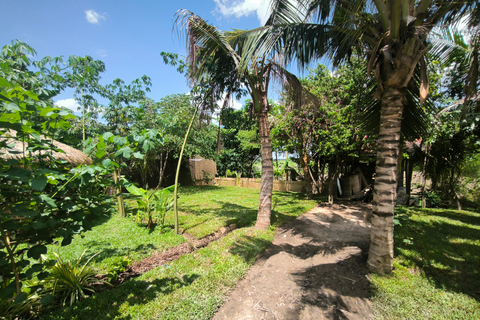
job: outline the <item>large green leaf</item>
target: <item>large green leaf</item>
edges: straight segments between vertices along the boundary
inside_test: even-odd
[[[133,156],[138,159],[143,159],[144,157],[144,155],[140,152],[135,152],[134,151]]]
[[[47,247],[43,245],[38,245],[34,246],[27,251],[27,255],[29,258],[38,259],[40,258],[41,254],[46,254],[47,252]]]
[[[48,179],[47,178],[46,176],[39,176],[41,177],[37,177],[31,180],[29,184],[35,190],[39,191],[43,191],[47,184]]]
[[[127,186],[126,185],[126,190],[127,188],[128,192],[134,195],[141,196],[142,196],[147,192],[144,189],[136,187],[135,185],[131,184]]]
[[[57,206],[55,200],[48,196],[44,194],[41,194],[40,197],[40,199],[51,207],[53,208],[57,208]]]
[[[103,149],[99,149],[98,151],[97,149],[96,156],[96,157],[100,159],[101,158],[105,155],[105,150]]]
[[[110,132],[107,132],[103,134],[102,137],[105,141],[110,141],[110,138],[114,137],[114,134]]]
[[[115,154],[116,157],[120,157],[120,156],[124,158],[129,159],[131,156],[133,151],[132,150],[129,146],[125,146],[118,150]]]
[[[113,141],[116,145],[121,146],[125,145],[127,143],[127,139],[124,137],[115,136],[113,139]]]
[[[47,305],[53,303],[54,299],[52,294],[49,293],[45,295],[41,298],[40,303],[43,305]]]
[[[171,185],[171,186],[164,188],[161,190],[160,190],[162,194],[169,194],[174,192],[175,185]]]

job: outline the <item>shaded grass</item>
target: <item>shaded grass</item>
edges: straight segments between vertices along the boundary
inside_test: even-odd
[[[395,227],[395,250],[394,273],[389,276],[372,275],[374,293],[374,307],[377,319],[480,319],[480,214],[474,212],[437,209],[398,208],[396,214],[401,224]]]
[[[76,260],[85,249],[89,249],[86,254],[86,259],[99,251],[100,253],[92,259],[99,272],[108,272],[114,264],[120,261],[126,256],[133,260],[140,260],[148,256],[155,250],[164,250],[182,243],[186,240],[180,235],[175,235],[173,231],[162,233],[158,231],[151,232],[146,228],[134,223],[131,218],[124,218],[114,215],[107,221],[94,227],[90,230],[80,235],[76,235],[70,245],[62,247],[54,245],[48,246],[49,253],[56,252],[64,260]]]

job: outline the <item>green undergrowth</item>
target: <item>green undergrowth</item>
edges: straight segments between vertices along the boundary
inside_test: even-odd
[[[92,298],[81,301],[70,308],[61,309],[46,316],[42,319],[184,319],[209,319],[221,304],[226,294],[246,272],[256,258],[273,240],[274,231],[256,231],[251,228],[242,228],[234,231],[225,237],[196,252],[184,256],[179,259],[168,264],[154,269],[111,290],[96,294]]]
[[[376,319],[480,319],[480,213],[440,209],[397,208],[396,216],[400,224],[395,227],[395,239],[396,247],[395,251],[394,272],[388,276],[372,275],[373,291],[373,303]]]
[[[179,209],[180,217],[180,229],[198,238],[211,234],[222,227],[235,223],[238,228],[220,240],[213,242],[208,246],[165,265],[156,268],[115,288],[99,293],[72,306],[57,310],[43,316],[44,319],[209,319],[220,306],[226,295],[243,276],[258,256],[273,240],[275,227],[308,211],[316,205],[316,201],[307,201],[302,193],[275,192],[273,197],[272,216],[272,228],[266,231],[253,230],[256,219],[259,191],[253,189],[230,187],[202,186],[202,187],[180,187]],[[98,221],[92,230],[74,238],[73,243],[63,248],[54,247],[64,260],[75,259],[87,246],[91,255],[97,252],[102,252],[93,259],[95,266],[104,272],[127,256],[134,260],[139,260],[157,250],[164,250],[184,242],[183,236],[177,236],[171,231],[154,229],[150,230],[128,218],[113,217]],[[169,211],[166,218],[166,226],[173,226],[173,212]],[[128,201],[129,211],[134,212],[133,202]]]

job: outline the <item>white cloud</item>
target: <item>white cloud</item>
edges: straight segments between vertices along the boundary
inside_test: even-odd
[[[99,24],[101,20],[106,20],[107,15],[106,13],[102,14],[100,14],[95,11],[91,9],[85,11],[85,17],[88,23],[95,24]]]
[[[60,107],[64,107],[69,109],[75,112],[77,112],[80,107],[80,106],[75,99],[62,99],[64,100],[59,100],[54,103],[56,106]]]
[[[96,51],[97,55],[98,55],[103,58],[108,57],[108,55],[106,51],[107,50],[100,49],[98,51],[97,49],[97,53]]]
[[[216,11],[225,16],[234,16],[238,18],[245,16],[248,16],[252,14],[256,14],[259,21],[261,25],[265,25],[264,24],[268,18],[270,11],[270,0],[213,0],[216,4]]]

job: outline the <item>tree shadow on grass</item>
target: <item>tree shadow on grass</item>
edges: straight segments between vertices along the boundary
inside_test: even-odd
[[[85,244],[86,247],[90,248],[90,252],[98,253],[92,260],[93,262],[98,263],[108,258],[117,257],[124,257],[128,255],[133,252],[137,253],[141,255],[144,255],[157,249],[152,243],[146,244],[141,244],[134,248],[126,247],[106,248],[104,242],[92,240]]]
[[[196,193],[209,192],[215,191],[222,190],[226,189],[228,187],[220,186],[216,186],[207,185],[203,186],[185,186],[181,187],[181,194],[185,195],[196,194]]]
[[[246,263],[251,264],[256,260],[259,254],[266,248],[271,245],[271,241],[255,237],[245,235],[235,242],[229,250],[230,254],[236,255],[242,258]]]
[[[205,215],[209,216],[226,217],[226,226],[233,223],[237,225],[237,227],[244,227],[251,226],[256,222],[257,209],[254,209],[232,203],[229,203],[220,201],[216,201],[216,203],[220,204],[220,208],[198,208],[198,206],[192,205],[193,206],[183,205],[182,210],[191,214],[199,216]],[[192,229],[192,226],[187,227]],[[198,224],[204,223],[203,221]]]
[[[428,222],[408,220],[397,227],[395,232],[396,254],[401,256],[407,266],[414,265],[422,269],[430,280],[438,287],[466,294],[480,302],[480,264],[480,234],[479,229],[472,226],[454,224],[455,220],[462,221],[476,221],[464,215],[459,217],[456,212],[428,212],[427,215],[436,215],[450,218],[452,222],[440,221]]]
[[[97,214],[99,215],[94,215],[93,214],[92,219],[89,219],[86,221],[84,226],[85,230],[90,230],[94,227],[101,225],[107,222],[111,219],[112,215],[110,214]]]
[[[146,304],[162,295],[168,295],[181,288],[190,285],[201,276],[193,273],[182,277],[169,277],[152,280],[154,281],[131,280],[111,290],[104,291],[84,300],[77,302],[74,306],[56,311],[46,317],[48,319],[132,319],[132,316],[124,314],[124,308],[130,309],[125,304],[129,306],[141,305]]]
[[[195,215],[200,216],[204,215],[209,216],[226,217],[226,225],[235,224],[238,228],[243,227],[249,227],[255,225],[258,211],[258,207],[253,208],[240,205],[233,203],[221,201],[215,201],[221,206],[214,208],[200,208],[195,205],[182,205],[182,211]],[[282,206],[282,203],[277,203],[276,208],[272,209],[271,218],[272,225],[277,226],[289,221],[293,220],[298,217],[299,213],[303,213],[306,211],[304,206],[300,202],[298,206],[293,206],[290,204],[288,209],[284,213],[280,211],[279,207]],[[195,226],[188,226],[189,230]],[[202,221],[197,224],[205,223]]]
[[[418,209],[419,211],[424,213],[428,215],[432,215],[444,217],[449,219],[454,220],[460,221],[467,224],[471,224],[475,225],[480,226],[480,215],[464,211],[446,210],[439,210],[423,209],[425,210]]]

